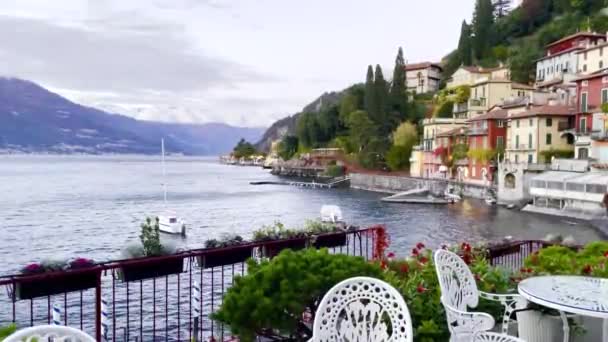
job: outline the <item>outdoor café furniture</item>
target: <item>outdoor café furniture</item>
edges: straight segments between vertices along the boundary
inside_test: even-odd
[[[529,301],[548,308],[554,309],[559,311],[563,323],[564,341],[569,341],[569,324],[565,313],[569,313],[604,319],[603,330],[603,341],[608,341],[608,279],[577,276],[540,276],[526,279],[521,282],[518,287],[518,291],[523,297]]]
[[[475,334],[479,332],[484,332],[493,328],[495,324],[494,318],[490,314],[479,312],[471,312],[459,310],[444,301],[445,299],[442,294],[441,300],[446,312],[446,318],[451,337],[450,338],[450,342],[468,342],[472,341]]]
[[[317,309],[313,326],[313,336],[310,342],[342,341],[359,342],[413,342],[413,331],[411,318],[408,307],[400,293],[390,285],[378,279],[366,277],[355,277],[343,281],[334,286],[322,299]]]
[[[82,331],[71,327],[58,325],[42,325],[25,328],[17,331],[6,338],[3,342],[17,342],[46,341],[63,342],[67,341],[74,342],[95,342],[95,339]]]
[[[465,315],[468,308],[477,308],[479,297],[500,302],[505,308],[502,324],[502,333],[507,335],[510,318],[518,303],[522,302],[521,298],[517,295],[506,295],[486,293],[478,290],[475,279],[468,266],[460,256],[448,250],[440,249],[435,252],[434,257],[435,265],[440,285],[442,301],[447,313],[449,306],[454,314],[453,318],[459,323],[459,328],[449,327],[452,334],[452,340],[465,341],[471,341],[472,337],[475,332],[488,330],[493,328],[494,320],[489,321],[486,316],[472,315]],[[455,333],[459,337],[454,337]]]
[[[480,332],[476,333],[472,342],[526,342],[519,338],[503,334],[490,332]]]

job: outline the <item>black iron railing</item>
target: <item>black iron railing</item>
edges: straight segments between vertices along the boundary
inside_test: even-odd
[[[313,245],[313,241],[308,239],[303,245],[301,241],[289,240],[271,241],[218,249],[205,249],[191,250],[168,256],[115,261],[104,263],[83,269],[24,276],[20,275],[0,277],[0,289],[4,289],[7,296],[0,296],[0,326],[14,322],[20,327],[52,323],[54,306],[60,309],[60,323],[84,330],[100,341],[185,341],[226,340],[231,338],[224,326],[210,319],[210,314],[217,310],[227,289],[232,285],[235,276],[244,274],[248,271],[244,261],[235,262],[234,255],[249,247],[253,256],[274,255],[283,247],[294,248],[305,245]],[[364,257],[368,260],[372,258],[374,242],[379,226],[347,232],[342,244],[338,238],[338,246],[330,248],[331,252]],[[69,287],[68,293],[48,284]],[[223,256],[232,263],[220,266]],[[336,245],[336,239],[328,239]]]

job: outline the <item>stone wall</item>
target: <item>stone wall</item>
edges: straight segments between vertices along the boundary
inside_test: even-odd
[[[443,195],[448,186],[455,188],[455,193],[459,194],[462,196],[483,199],[485,196],[486,187],[478,185],[468,184],[439,179],[431,179],[412,177],[397,176],[375,175],[355,173],[350,173],[350,184],[351,188],[378,192],[395,193],[414,189],[427,188],[434,195],[439,196]]]

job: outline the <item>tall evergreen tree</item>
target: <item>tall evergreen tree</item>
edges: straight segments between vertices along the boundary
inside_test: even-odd
[[[472,24],[473,38],[473,49],[476,59],[479,60],[483,59],[487,55],[492,42],[492,36],[494,20],[493,8],[491,0],[477,0]]]
[[[380,65],[376,65],[374,76],[374,115],[370,117],[376,124],[379,128],[381,136],[387,136],[391,131],[392,124],[387,116],[388,102],[388,87],[383,75]]]
[[[461,33],[458,46],[458,52],[462,65],[468,66],[472,65],[472,55],[471,32],[471,27],[467,24],[466,20],[463,20],[461,28]]]
[[[390,88],[391,114],[391,118],[393,121],[395,126],[407,117],[407,88],[406,67],[402,48],[399,47],[397,56],[396,56],[392,82]]]
[[[375,108],[376,110],[374,83],[374,73],[372,65],[369,65],[367,71],[365,86],[364,103],[364,107],[370,117],[374,117],[376,113]]]

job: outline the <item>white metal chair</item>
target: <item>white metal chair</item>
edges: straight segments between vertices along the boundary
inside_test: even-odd
[[[434,259],[442,295],[442,302],[448,311],[446,305],[457,311],[466,313],[467,308],[477,308],[479,297],[500,302],[505,308],[502,323],[502,333],[507,335],[510,318],[518,303],[525,306],[525,300],[517,294],[509,295],[493,294],[484,292],[478,290],[475,280],[467,264],[456,254],[447,250],[440,249],[435,252]],[[483,329],[481,327],[475,331],[471,330],[466,341],[470,341],[473,333],[477,331],[482,331],[491,329],[494,325]],[[466,316],[461,315],[460,319],[467,319]],[[472,323],[465,326],[470,326]]]
[[[52,338],[53,342],[95,342],[94,338],[80,330],[70,327],[58,325],[41,325],[22,329],[17,331],[5,339],[4,342],[17,342],[48,341]]]
[[[495,324],[494,318],[490,314],[479,312],[469,312],[457,309],[445,302],[445,299],[442,293],[441,300],[446,312],[446,316],[448,327],[451,335],[450,342],[468,342],[472,341],[474,335],[479,332],[484,332],[493,328]]]
[[[313,336],[310,342],[409,342],[413,342],[413,332],[411,318],[407,305],[399,292],[388,284],[378,279],[366,277],[355,277],[343,281],[336,285],[324,296],[319,305],[315,316],[313,328]]]
[[[475,334],[473,342],[527,342],[519,338],[503,334],[488,332],[480,332]]]

